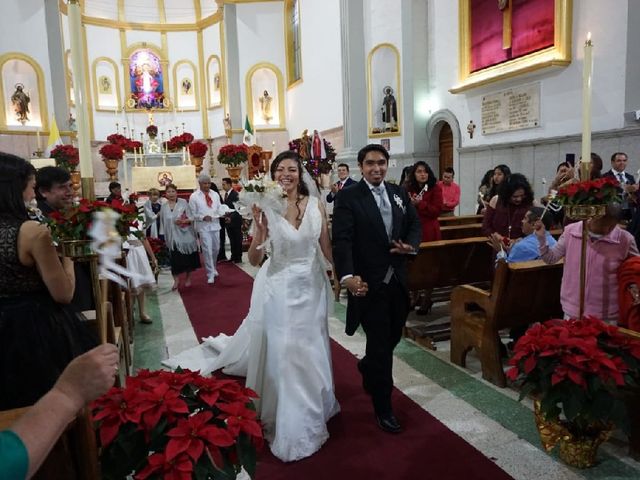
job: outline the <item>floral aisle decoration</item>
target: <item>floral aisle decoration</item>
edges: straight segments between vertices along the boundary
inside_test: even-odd
[[[188,145],[189,152],[192,157],[202,158],[207,154],[208,148],[206,144],[200,141],[196,141]]]
[[[512,367],[507,373],[507,377],[522,387],[520,399],[531,393],[536,399],[536,418],[544,449],[549,451],[559,444],[561,458],[571,465],[584,468],[594,465],[598,445],[607,439],[614,425],[627,427],[625,406],[620,389],[637,387],[640,364],[640,341],[621,334],[616,326],[609,325],[598,319],[586,317],[580,320],[551,320],[541,324],[535,324],[519,339],[514,348],[514,354],[509,363]]]
[[[620,185],[618,181],[612,177],[603,177],[597,179],[571,183],[559,189],[554,199],[554,203],[562,205],[567,215],[572,218],[579,219],[595,218],[605,215],[606,204],[621,202]]]
[[[79,164],[79,149],[71,145],[58,145],[50,152],[50,157],[55,159],[56,165],[57,166],[62,168],[69,172],[74,172]]]
[[[194,136],[188,132],[183,132],[185,133],[173,137],[167,142],[166,149],[173,152],[180,151],[184,148],[188,147],[194,140]]]
[[[100,148],[99,152],[104,159],[120,161],[123,157],[123,149],[120,145],[114,144],[106,144]]]
[[[181,370],[174,372],[141,370],[138,375],[127,379],[125,388],[115,387],[92,404],[93,417],[99,432],[102,474],[105,479],[119,479],[132,475],[136,480],[157,479],[235,479],[242,467],[253,478],[255,474],[256,453],[263,445],[262,431],[253,404],[257,394],[234,381],[201,376],[196,372]]]
[[[161,266],[169,265],[169,253],[168,248],[166,244],[163,239],[152,237],[146,237],[149,243],[152,251],[157,260],[158,265]]]

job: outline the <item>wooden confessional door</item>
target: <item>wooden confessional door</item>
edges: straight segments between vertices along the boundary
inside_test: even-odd
[[[453,167],[453,137],[451,128],[448,123],[444,123],[440,131],[439,138],[439,170],[438,175],[440,179],[445,168],[449,167]]]

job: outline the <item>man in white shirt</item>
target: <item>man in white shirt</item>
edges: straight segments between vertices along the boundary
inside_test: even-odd
[[[215,262],[217,258],[220,246],[220,225],[219,218],[221,215],[221,199],[218,193],[211,190],[211,179],[208,174],[202,173],[198,178],[200,188],[191,194],[189,201],[189,205],[196,221],[196,230],[200,237],[201,246],[207,274],[207,283],[213,284],[218,273],[215,267]]]

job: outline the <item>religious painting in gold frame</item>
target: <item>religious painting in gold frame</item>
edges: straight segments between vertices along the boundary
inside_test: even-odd
[[[511,38],[515,38],[517,31],[511,23],[513,12],[526,4],[527,8],[535,7],[535,1],[517,0],[459,0],[459,82],[450,89],[450,93],[457,93],[543,68],[555,66],[568,66],[571,61],[572,15],[572,0],[538,0],[546,4],[553,1],[552,10],[553,24],[549,45],[526,54],[505,57],[502,61],[490,62],[478,62],[474,59],[473,28],[473,14],[490,4],[495,7],[502,29],[500,38],[503,49],[512,49]],[[478,64],[481,68],[474,68],[474,63]],[[540,25],[543,29],[547,25]]]

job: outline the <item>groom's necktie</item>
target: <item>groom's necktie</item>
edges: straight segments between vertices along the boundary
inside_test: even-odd
[[[392,213],[391,206],[389,201],[388,196],[383,186],[375,186],[372,190],[374,195],[384,223],[385,229],[389,238],[391,238],[392,228]]]

